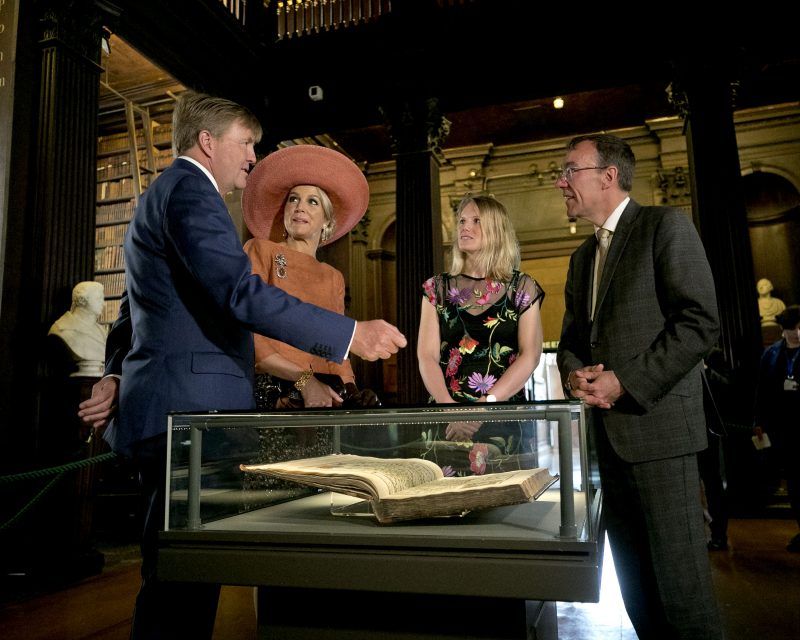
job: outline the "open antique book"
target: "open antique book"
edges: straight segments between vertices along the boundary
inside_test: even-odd
[[[379,522],[386,523],[402,520],[461,514],[471,510],[526,502],[537,497],[558,478],[544,468],[530,469],[463,477],[445,477],[441,468],[433,462],[419,458],[401,459],[389,459],[341,454],[269,464],[241,465],[242,471],[266,475],[368,500]]]

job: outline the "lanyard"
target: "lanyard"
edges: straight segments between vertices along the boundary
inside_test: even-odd
[[[788,353],[788,348],[787,351],[787,375],[786,373],[787,380],[793,378],[793,373],[794,365],[800,353],[800,348],[797,348],[792,358],[789,360]]]

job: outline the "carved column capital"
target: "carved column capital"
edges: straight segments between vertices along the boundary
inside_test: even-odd
[[[666,90],[670,103],[684,120],[688,119],[696,107],[695,103],[709,93],[722,94],[727,105],[732,112],[735,108],[745,64],[742,52],[737,49],[710,50],[691,50],[683,57],[672,62],[673,78]]]
[[[437,156],[441,155],[441,146],[449,132],[451,123],[447,120],[439,109],[438,98],[428,98],[424,99],[401,99],[391,104],[382,106],[380,110],[386,124],[395,152],[399,154],[423,152],[434,152]]]
[[[367,211],[358,223],[353,228],[350,233],[352,241],[367,245],[369,236],[368,228],[371,223],[371,219],[368,209]]]
[[[51,46],[55,43],[59,43],[67,47],[92,63],[99,63],[100,42],[103,32],[103,17],[91,0],[46,0],[40,4],[40,43],[44,46]]]

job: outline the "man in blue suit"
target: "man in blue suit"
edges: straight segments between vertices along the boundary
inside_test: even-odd
[[[687,215],[676,208],[640,206],[629,197],[634,175],[635,156],[626,141],[608,134],[576,137],[568,144],[564,170],[556,183],[564,197],[569,217],[589,220],[597,230],[572,254],[565,290],[565,313],[558,351],[559,371],[569,395],[584,400],[597,451],[602,488],[603,513],[625,606],[640,639],[709,640],[722,637],[719,617],[713,593],[701,508],[696,453],[707,446],[701,383],[702,360],[718,340],[718,318],[713,278],[700,240]]]
[[[142,491],[147,502],[143,543],[142,587],[137,598],[131,637],[211,637],[219,586],[161,583],[156,576],[157,537],[164,524],[167,413],[175,411],[242,410],[253,409],[254,331],[333,361],[342,361],[350,351],[368,360],[387,357],[406,344],[398,329],[380,320],[359,322],[299,301],[253,275],[222,196],[245,186],[250,166],[256,162],[254,145],[261,137],[261,127],[250,111],[230,101],[192,92],[182,95],[173,112],[173,145],[178,157],[143,194],[125,238],[127,294],[108,341],[106,374],[121,374],[105,378],[95,386],[92,399],[81,405],[81,419],[97,428],[104,428],[115,407],[118,386],[118,413],[103,436],[115,451],[134,458],[139,468]]]

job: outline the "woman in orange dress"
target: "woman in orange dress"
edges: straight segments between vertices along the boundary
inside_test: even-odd
[[[316,259],[317,249],[346,235],[364,215],[369,201],[369,186],[361,170],[344,155],[328,148],[312,145],[295,145],[272,153],[257,164],[249,176],[242,200],[245,222],[253,237],[244,247],[251,260],[253,269],[265,281],[305,301],[339,313],[344,313],[345,282],[340,271]],[[311,355],[278,341],[255,334],[257,407],[262,409],[340,406],[344,401],[362,406],[378,404],[377,397],[371,390],[357,391],[350,361],[336,364],[325,359],[325,354]]]

